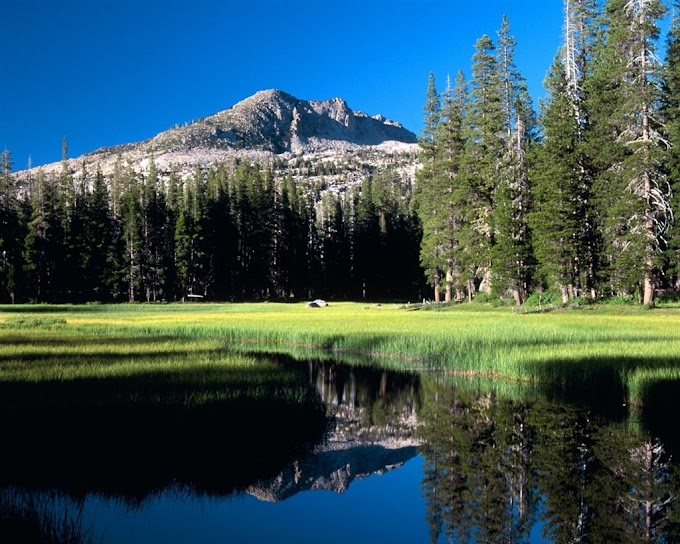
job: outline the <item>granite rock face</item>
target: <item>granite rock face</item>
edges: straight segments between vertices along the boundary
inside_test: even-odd
[[[342,98],[318,101],[299,99],[280,90],[261,91],[223,111],[167,130],[148,140],[102,148],[79,157],[69,159],[68,163],[76,180],[83,168],[92,173],[99,167],[107,179],[112,176],[117,163],[142,174],[149,172],[151,156],[162,178],[172,171],[184,176],[190,175],[196,166],[206,167],[243,160],[269,167],[283,164],[286,169],[298,160],[314,167],[332,164],[343,170],[345,180],[354,183],[374,168],[395,167],[407,178],[412,178],[419,150],[416,136],[398,123],[378,115],[372,116],[352,110]],[[46,175],[62,172],[62,162],[39,166]],[[19,179],[35,176],[37,168],[17,173]],[[333,184],[334,179],[327,177],[326,182]]]

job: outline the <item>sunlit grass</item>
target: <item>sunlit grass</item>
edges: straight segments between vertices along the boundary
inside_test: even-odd
[[[443,371],[452,375],[470,375],[569,386],[606,383],[606,379],[617,379],[628,388],[632,403],[643,402],[647,380],[680,380],[680,310],[671,308],[650,310],[627,307],[591,307],[547,313],[526,314],[468,304],[441,311],[412,311],[397,305],[376,306],[358,303],[340,303],[317,309],[306,308],[304,304],[260,304],[196,304],[49,306],[0,307],[0,379],[38,379],[44,373],[52,379],[65,379],[69,376],[134,373],[149,370],[139,361],[149,354],[173,355],[164,363],[154,357],[153,365],[194,366],[210,361],[213,353],[269,351],[333,356],[351,362],[359,360],[402,369]],[[41,361],[56,357],[65,358],[61,368],[40,369]],[[102,361],[83,366],[79,361],[92,361],[96,355],[102,356]],[[106,358],[117,358],[118,364],[111,367]],[[221,364],[245,364],[226,359]]]

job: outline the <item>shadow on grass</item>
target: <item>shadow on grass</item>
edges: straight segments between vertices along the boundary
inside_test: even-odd
[[[575,360],[552,359],[533,364],[524,369],[525,377],[533,382],[548,399],[564,401],[580,406],[587,407],[610,420],[622,420],[627,417],[631,408],[639,412],[645,427],[651,431],[650,421],[655,420],[660,423],[658,428],[669,428],[666,422],[658,418],[665,412],[676,413],[680,396],[680,381],[671,379],[661,380],[653,374],[647,383],[637,384],[639,393],[633,393],[628,379],[640,370],[645,377],[647,371],[652,370],[677,369],[680,362],[676,357],[592,357]],[[669,436],[664,436],[664,440],[669,440]]]
[[[640,414],[643,427],[648,430],[654,436],[661,438],[666,446],[668,452],[674,455],[676,459],[680,456],[680,435],[677,431],[678,419],[678,402],[680,398],[680,381],[664,381],[651,383],[645,390],[644,408]]]
[[[188,342],[188,340],[182,340],[170,335],[142,336],[120,335],[110,336],[80,335],[66,336],[55,331],[53,335],[46,336],[26,335],[4,332],[0,338],[0,345],[34,345],[42,347],[73,347],[75,352],[85,346],[89,349],[97,346],[112,345],[116,344],[125,346],[129,346],[133,345],[138,346],[168,342]]]
[[[34,305],[0,305],[0,313],[40,314],[87,313],[106,313],[111,311],[111,307],[97,304],[84,304],[80,305],[74,304],[38,304]]]

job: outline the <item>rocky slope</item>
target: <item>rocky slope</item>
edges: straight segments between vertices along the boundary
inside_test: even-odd
[[[390,142],[410,144],[416,143],[416,136],[397,123],[378,116],[370,117],[364,113],[352,111],[344,100],[339,98],[323,101],[304,101],[278,90],[260,91],[229,109],[183,127],[175,128],[160,134],[145,145],[147,150],[159,155],[168,151],[199,149],[239,150],[244,149],[282,154],[311,154],[328,151],[340,151],[365,146],[378,146]]]
[[[343,181],[352,183],[359,180],[372,170],[387,166],[395,167],[406,177],[412,177],[418,152],[417,137],[398,123],[377,115],[372,117],[362,112],[353,111],[342,98],[320,101],[302,100],[279,90],[269,90],[259,92],[226,110],[182,126],[177,126],[161,133],[147,141],[104,148],[68,161],[76,178],[84,164],[90,173],[99,165],[105,175],[111,176],[117,159],[140,173],[148,169],[149,158],[153,156],[161,175],[174,171],[184,175],[190,173],[196,164],[206,166],[237,160],[247,160],[286,169],[303,161],[309,170],[318,170],[318,165],[332,163],[344,172]],[[62,164],[55,163],[40,167],[47,174],[60,172]]]

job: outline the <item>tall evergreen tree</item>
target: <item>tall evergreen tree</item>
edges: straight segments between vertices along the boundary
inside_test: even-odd
[[[640,289],[643,303],[652,305],[659,273],[659,261],[664,237],[670,223],[669,190],[663,167],[665,151],[658,118],[659,80],[659,67],[655,61],[655,50],[659,32],[657,22],[665,10],[659,0],[610,0],[604,5],[607,26],[606,41],[598,50],[594,60],[595,68],[588,92],[589,110],[592,128],[590,153],[598,167],[597,195],[603,220],[602,227],[610,285],[614,291],[626,293]]]
[[[324,279],[323,290],[323,297],[346,298],[351,288],[349,281],[351,277],[351,251],[348,225],[346,219],[346,211],[339,195],[327,194],[322,198],[321,211],[321,219],[322,266]]]
[[[122,186],[118,204],[121,228],[120,235],[121,246],[120,271],[124,292],[129,302],[139,301],[142,295],[143,281],[142,271],[143,253],[143,230],[141,221],[142,213],[142,188],[136,177],[135,173],[126,167],[120,181]]]
[[[22,265],[22,247],[23,229],[20,221],[21,217],[16,182],[12,173],[12,160],[10,151],[6,149],[0,155],[0,300],[8,300],[14,302],[17,290],[20,282]]]
[[[529,198],[530,192],[528,174],[527,154],[531,141],[535,121],[525,81],[515,63],[515,39],[511,34],[508,19],[504,15],[499,33],[498,61],[499,81],[501,93],[501,111],[504,136],[504,149],[502,158],[498,164],[499,183],[494,189],[492,218],[495,244],[490,248],[495,289],[500,292],[510,290],[516,304],[521,304],[525,299],[529,290],[533,266],[530,234],[528,226]]]
[[[219,165],[217,169],[208,173],[207,186],[206,239],[208,290],[208,294],[218,300],[229,300],[233,295],[233,273],[235,266],[234,258],[236,250],[236,232],[230,212],[230,207],[228,181],[228,174],[225,165]]]
[[[440,287],[444,280],[444,275],[446,267],[443,255],[443,235],[441,230],[440,187],[441,178],[438,171],[437,156],[437,150],[441,118],[441,102],[436,87],[434,74],[429,74],[424,110],[424,126],[419,142],[422,149],[420,160],[422,167],[417,175],[417,191],[418,209],[424,228],[424,236],[421,248],[420,259],[428,280],[433,287],[435,301],[440,302]]]
[[[423,226],[423,234],[421,248],[421,262],[431,282],[444,285],[445,301],[452,300],[452,291],[456,290],[456,298],[462,298],[464,290],[460,237],[460,232],[464,227],[462,212],[463,203],[458,176],[464,148],[464,127],[468,104],[468,89],[462,70],[457,76],[455,87],[447,86],[434,146],[434,153],[428,175],[422,175],[419,180],[417,200],[419,216]],[[439,296],[438,288],[435,294],[435,301]]]
[[[66,264],[65,287],[67,291],[67,299],[81,302],[92,299],[86,283],[81,280],[88,275],[91,247],[87,235],[88,206],[87,189],[89,182],[89,175],[85,162],[80,167],[80,175],[70,182],[75,186],[70,196],[71,200],[66,210]]]
[[[208,257],[206,239],[207,232],[206,225],[207,205],[206,188],[201,167],[197,165],[184,190],[183,201],[180,207],[175,233],[177,269],[179,278],[178,286],[183,297],[187,295],[196,295],[205,296],[209,289],[207,271]]]
[[[586,245],[586,213],[587,199],[584,193],[579,151],[579,122],[574,113],[574,105],[564,64],[562,58],[557,57],[546,79],[547,98],[542,107],[543,140],[536,150],[532,179],[533,204],[530,219],[535,254],[540,264],[541,271],[550,284],[555,284],[560,288],[563,304],[577,294],[580,286],[581,261]]]
[[[64,232],[62,226],[61,206],[58,201],[58,184],[54,177],[47,177],[43,171],[39,169],[31,196],[31,215],[24,244],[24,269],[26,276],[27,294],[30,301],[53,302],[59,301],[63,292],[63,285],[60,280],[64,261]]]
[[[598,236],[595,226],[591,201],[592,174],[583,144],[589,118],[586,107],[586,87],[583,82],[591,75],[591,65],[598,34],[597,0],[565,0],[564,43],[548,74],[545,84],[549,98],[542,104],[542,120],[544,138],[535,155],[536,162],[532,172],[534,204],[531,219],[534,247],[543,277],[551,285],[556,284],[560,289],[564,303],[588,289],[594,294],[597,264],[596,247]]]
[[[381,228],[373,192],[373,180],[368,176],[362,183],[360,190],[355,192],[354,205],[355,218],[352,232],[353,242],[353,270],[356,292],[362,299],[374,299],[378,297],[381,289],[380,278],[383,272],[380,260]]]
[[[468,133],[462,171],[467,188],[467,203],[466,210],[467,220],[471,226],[465,241],[467,248],[464,266],[471,271],[471,275],[484,277],[479,289],[489,292],[491,287],[492,248],[495,242],[492,213],[494,208],[494,197],[500,182],[499,171],[497,166],[503,159],[506,150],[505,131],[503,111],[503,99],[497,52],[491,39],[486,34],[476,42],[472,65],[471,98]]]
[[[113,219],[109,205],[109,194],[101,168],[97,167],[93,182],[92,189],[87,198],[87,214],[85,230],[89,249],[85,276],[90,300],[107,301],[112,298],[112,288],[115,281],[114,248],[114,230]]]

